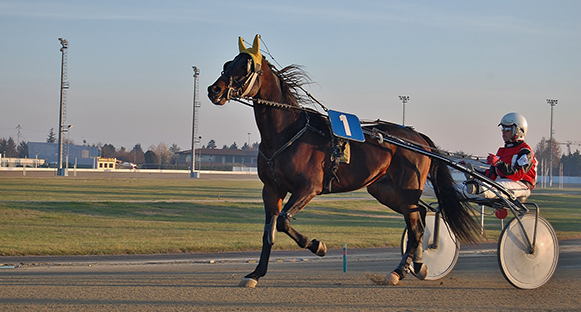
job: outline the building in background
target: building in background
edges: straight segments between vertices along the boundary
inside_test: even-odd
[[[203,148],[201,149],[196,149],[196,170],[223,170],[230,171],[237,167],[257,167],[258,149],[211,149]],[[186,150],[176,153],[178,156],[178,164],[189,164],[191,161],[191,150]]]
[[[96,159],[99,155],[99,149],[96,147],[82,145],[64,144],[63,147],[63,160],[64,164],[68,160],[69,167],[71,168],[76,164],[78,168],[95,168],[96,164]],[[35,159],[44,159],[46,164],[50,166],[58,164],[58,143],[32,142],[28,142],[28,158]]]
[[[118,162],[116,158],[104,158],[98,157],[97,160],[97,169],[112,170],[116,169],[117,168],[117,164]]]
[[[3,157],[4,156],[0,155],[0,167],[27,167],[36,168],[44,166],[45,162],[44,159],[17,158]]]

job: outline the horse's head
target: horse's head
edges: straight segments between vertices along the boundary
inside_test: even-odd
[[[262,72],[261,69],[263,60],[259,50],[259,35],[255,35],[252,48],[246,48],[240,36],[239,39],[239,47],[240,53],[231,61],[225,62],[221,75],[213,84],[208,87],[208,97],[215,105],[223,105],[232,98],[254,97],[258,92],[260,83],[258,78]]]

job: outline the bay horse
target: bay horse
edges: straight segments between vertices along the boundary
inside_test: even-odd
[[[427,268],[422,262],[422,242],[426,209],[418,205],[426,180],[430,179],[446,222],[461,241],[475,242],[480,228],[473,218],[469,207],[456,190],[449,169],[443,162],[379,140],[367,135],[364,142],[350,141],[350,163],[338,163],[334,161],[338,144],[331,130],[326,116],[314,110],[302,108],[306,98],[300,92],[303,84],[310,82],[307,75],[299,66],[291,65],[278,70],[260,54],[258,34],[251,48],[247,48],[239,37],[239,54],[231,61],[225,63],[221,75],[208,89],[208,97],[215,105],[223,105],[230,100],[244,98],[252,100],[255,119],[261,139],[257,164],[259,178],[263,183],[262,196],[265,212],[265,224],[259,262],[255,270],[244,277],[239,286],[244,287],[255,287],[261,277],[265,276],[276,231],[286,233],[302,248],[306,248],[319,256],[326,255],[326,245],[317,239],[310,240],[290,226],[291,218],[302,210],[315,196],[325,193],[349,192],[365,187],[370,194],[384,205],[403,215],[408,229],[408,241],[406,251],[397,267],[386,276],[386,281],[395,285],[407,275],[413,260],[413,272],[420,279],[426,278]],[[369,126],[432,150],[436,147],[428,137],[410,128],[387,122],[381,122]],[[291,196],[283,207],[283,201],[289,192]]]

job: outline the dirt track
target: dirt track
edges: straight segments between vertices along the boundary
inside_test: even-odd
[[[398,249],[350,251],[347,274],[342,272],[341,251],[332,251],[326,259],[318,260],[305,251],[274,253],[269,272],[255,289],[238,288],[237,284],[243,276],[254,269],[257,254],[155,256],[35,258],[4,258],[0,260],[20,260],[29,264],[18,268],[0,270],[0,311],[52,311],[56,310],[125,311],[292,311],[302,310],[325,311],[452,311],[575,311],[581,307],[579,292],[581,288],[581,245],[579,241],[562,243],[559,265],[553,278],[540,289],[525,291],[516,289],[504,279],[498,267],[493,245],[484,246],[484,252],[469,250],[462,253],[454,270],[445,278],[435,281],[419,281],[409,276],[397,286],[384,286],[373,283],[366,275],[383,275],[398,264]]]

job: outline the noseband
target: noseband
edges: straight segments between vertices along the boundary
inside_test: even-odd
[[[228,79],[229,82],[227,86],[226,96],[226,100],[229,100],[233,98],[243,98],[247,96],[251,90],[258,78],[262,73],[260,69],[260,65],[254,64],[256,66],[252,66],[253,60],[248,58],[247,73],[245,77],[239,81],[234,81],[234,79],[231,75]],[[224,72],[221,74],[224,75]]]

